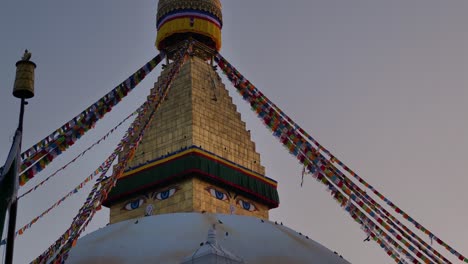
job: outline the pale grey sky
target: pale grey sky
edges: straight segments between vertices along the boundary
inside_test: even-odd
[[[223,55],[253,83],[323,145],[413,217],[462,253],[468,254],[467,170],[468,100],[468,2],[464,0],[285,0],[224,0]],[[4,162],[16,127],[19,103],[11,94],[16,63],[25,48],[30,49],[38,66],[36,73],[36,97],[31,99],[26,111],[23,149],[27,148],[70,119],[122,81],[157,53],[154,47],[156,0],[123,1],[51,1],[16,0],[0,2],[0,163]],[[353,263],[393,263],[376,243],[362,243],[365,235],[354,222],[332,199],[322,185],[308,177],[300,188],[301,167],[267,131],[229,84],[225,82],[256,143],[268,176],[279,181],[280,207],[271,212],[271,220],[277,220],[338,252]],[[28,222],[69,191],[93,171],[111,151],[123,133],[121,128],[114,136],[46,185],[20,201],[18,227]],[[43,218],[16,240],[15,263],[25,263],[40,254],[66,229],[90,189],[91,185]],[[159,68],[89,133],[22,189],[20,193],[46,177],[100,137],[143,102],[159,72]],[[101,210],[87,231],[92,231],[107,224],[108,211]]]

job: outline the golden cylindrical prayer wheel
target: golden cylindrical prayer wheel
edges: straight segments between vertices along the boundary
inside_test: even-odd
[[[36,67],[36,63],[26,60],[21,60],[16,63],[17,70],[16,68],[16,75],[13,92],[13,95],[18,98],[22,98],[26,99],[34,97],[34,72]]]

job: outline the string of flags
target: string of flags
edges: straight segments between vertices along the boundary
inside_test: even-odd
[[[327,160],[322,156],[320,156],[321,161],[327,164],[325,172],[333,178],[335,174],[348,188],[352,190],[353,194],[358,199],[359,203],[363,203],[370,208],[365,208],[366,212],[370,212],[370,215],[374,217],[376,214],[382,218],[386,220],[386,223],[399,232],[404,238],[409,240],[415,247],[423,252],[430,258],[437,263],[451,263],[441,255],[441,254],[431,247],[410,230],[376,202],[372,198],[368,196],[366,192],[362,190],[355,184],[350,180],[340,171]],[[406,232],[401,229],[396,223],[406,230]],[[415,237],[421,244],[414,240]],[[394,230],[388,230],[395,234]],[[444,260],[442,261],[436,257],[442,258]],[[399,241],[400,239],[398,236],[397,238]],[[355,198],[352,195],[351,198]]]
[[[27,224],[17,230],[16,235],[21,235],[28,229],[33,225],[40,219],[50,212],[52,210],[57,207],[68,198],[77,193],[81,189],[89,182],[93,180],[95,176],[99,175],[103,172],[108,170],[108,168],[113,162],[118,155],[119,151],[114,151],[103,164],[90,175],[83,181],[74,188],[68,193],[47,209],[38,216],[34,218]]]
[[[447,259],[409,229],[352,181],[338,167],[343,169],[376,195],[405,219],[429,236],[432,245],[433,239],[459,259],[468,263],[465,257],[434,235],[386,198],[330,153],[266,97],[219,54],[214,59],[240,94],[251,106],[266,126],[290,153],[295,156],[304,167],[302,177],[307,173],[326,186],[335,201],[359,224],[368,237],[374,241],[397,263],[407,263],[406,260],[412,263],[450,263]],[[166,96],[173,80],[179,71],[186,58],[186,51],[191,47],[185,46],[180,52],[169,69],[170,73],[157,88],[153,89],[145,104],[139,108],[137,117],[115,150],[98,169],[75,188],[36,218],[18,230],[17,234],[21,235],[42,217],[75,193],[95,177],[99,176],[89,195],[67,231],[50,247],[31,263],[64,263],[69,252],[102,204],[131,159],[156,111]],[[32,171],[32,177],[70,146],[88,130],[94,126],[97,120],[110,110],[97,108],[98,104],[87,118],[77,116],[76,122],[66,130],[57,131],[64,132],[48,140],[33,151],[27,150],[23,158],[25,170],[21,176],[26,177],[22,185],[28,181],[27,172]],[[28,191],[23,196],[34,190],[89,150],[89,148],[62,168]],[[106,176],[115,159],[124,156],[114,168],[111,176]],[[120,90],[121,97],[117,103],[129,92]]]
[[[29,222],[19,229],[16,232],[15,236],[21,235],[39,220],[47,214],[52,210],[57,207],[68,198],[77,193],[81,189],[89,182],[95,177],[104,171],[107,171],[109,166],[111,165],[120,152],[114,151],[96,170],[83,181],[74,188],[68,193],[39,215],[34,218]],[[113,132],[130,118],[140,111],[138,110],[129,115],[122,121],[113,128],[104,136],[76,157],[66,165],[60,169],[55,172],[33,188],[32,188],[17,198],[25,197],[24,196],[35,190],[42,185],[49,179],[54,176],[58,172],[64,169],[87,151],[104,140]],[[0,242],[0,245],[7,244],[5,239]]]
[[[431,242],[435,239],[437,243],[441,245],[447,250],[454,255],[460,260],[468,263],[468,259],[461,254],[450,246],[445,242],[436,236],[426,228],[412,218],[405,212],[398,207],[392,202],[384,196],[352,170],[334,156],[326,149],[322,147],[319,143],[312,139],[303,129],[299,130],[310,140],[316,142],[317,148],[326,153],[330,157],[330,161],[336,163],[367,188],[369,189],[394,210],[394,211],[403,216],[403,218],[413,224],[417,229],[421,231],[425,234],[430,238]],[[449,263],[449,261],[439,253],[436,251],[420,238],[405,226],[403,226],[403,230],[409,233],[411,237],[415,238],[421,243],[425,246],[429,248],[437,257],[442,258],[445,262],[442,263]],[[394,221],[398,224],[402,224],[398,220],[384,209],[377,203],[373,203],[371,204],[381,208],[387,216],[389,218]]]
[[[220,55],[218,54],[215,59],[219,66],[233,84],[244,99],[249,102],[252,108],[263,121],[265,124],[288,150],[292,154],[298,158],[301,163],[308,168],[311,173],[316,173],[318,167],[324,169],[326,165],[331,165],[331,162],[337,162],[349,172],[350,170],[317,142],[281,111],[277,106],[272,103]],[[371,200],[372,208],[367,207],[363,208],[366,213],[372,213],[373,218],[382,226],[386,227],[386,230],[396,237],[401,242],[414,254],[426,263],[431,263],[427,257],[417,250],[421,245],[414,247],[396,232],[404,233],[400,229],[394,230],[390,224],[383,222],[383,219],[375,215],[375,201]],[[344,181],[346,177],[343,173],[335,174],[335,170],[330,170],[328,175],[324,176],[319,174],[322,179],[328,177],[347,195],[356,200],[357,198],[356,194],[350,196],[355,190],[356,185],[351,185],[352,181],[348,180]],[[446,260],[443,256],[433,249],[426,243],[424,245],[427,249],[423,248],[423,252],[438,263],[443,263],[433,255],[431,253]],[[312,148],[308,142],[303,139],[302,135],[306,135],[306,137],[317,145],[316,149]],[[454,250],[450,248],[449,251],[461,260],[465,260],[463,256]],[[389,218],[397,220],[387,212],[385,211],[385,220],[389,221]],[[324,158],[320,151],[324,151],[330,157],[330,161]],[[410,237],[417,237],[414,233],[410,232]],[[405,231],[411,231],[404,226]],[[409,216],[404,219],[411,219]],[[364,182],[361,178],[359,182]],[[413,239],[409,240],[414,243]],[[417,238],[418,241],[423,241]],[[436,237],[432,235],[431,238]],[[351,189],[347,185],[349,185]]]
[[[326,185],[331,194],[333,198],[341,207],[345,209],[356,222],[361,225],[361,229],[367,234],[368,238],[363,241],[367,241],[371,238],[381,247],[382,247],[389,256],[397,263],[403,263],[398,252],[403,253],[405,257],[409,258],[412,263],[421,263],[415,259],[410,253],[400,246],[398,244],[394,239],[383,232],[383,230],[373,223],[365,214],[360,211],[360,209],[353,205],[352,200],[347,198],[331,183],[327,177],[320,173],[314,173],[314,177],[317,181],[321,182]]]
[[[163,52],[152,59],[128,78],[100,99],[82,112],[33,146],[21,154],[22,162],[20,180],[20,185],[22,186],[31,179],[39,172],[43,170],[55,158],[71,146],[90,129],[94,128],[97,121],[103,118],[105,114],[109,112],[151,72],[162,60],[166,56]]]
[[[273,111],[266,111],[269,106],[257,104],[259,101],[266,102],[265,98],[258,100],[251,95],[247,89],[250,84],[242,88],[242,84],[246,81],[240,81],[234,77],[234,74],[227,74],[228,78],[230,79],[246,101],[247,101],[251,104],[252,108],[267,126],[286,148],[289,152],[295,156],[301,155],[296,143],[299,143],[298,137],[294,133],[291,126],[285,122],[281,122],[281,118]],[[337,190],[328,180],[323,174],[319,173],[317,179],[327,185],[336,198],[338,194]],[[299,159],[303,163],[309,159],[302,155]],[[226,69],[223,64],[217,63],[223,71]],[[315,161],[316,157],[315,156],[310,159]],[[317,153],[313,154],[311,151],[309,155],[316,155]],[[352,193],[348,189],[347,194]],[[343,199],[342,203],[344,206],[345,202]],[[306,148],[303,152],[307,152]]]
[[[47,177],[39,183],[22,194],[17,198],[20,199],[27,195],[36,190],[43,185],[49,180],[53,177],[57,175],[59,172],[64,170],[71,164],[75,162],[80,158],[82,157],[95,146],[100,144],[101,142],[105,140],[124,123],[133,116],[138,113],[138,110],[132,113],[110,130],[102,137],[97,141],[83,151],[70,161],[60,168]]]
[[[385,218],[387,224],[398,231],[396,232],[393,229],[387,228],[386,229],[399,240],[406,239],[410,241],[415,247],[423,252],[436,263],[451,263],[438,252],[426,243],[415,234],[409,230],[406,226],[399,222],[398,220],[382,207],[355,184],[344,176],[340,171],[329,162],[328,163],[329,165],[327,169],[333,174],[339,175],[349,189],[350,188],[354,193],[349,197],[356,201],[359,205],[363,204],[367,206],[364,209],[370,216],[375,217],[376,213],[381,219],[376,219],[378,222]],[[409,231],[409,234],[401,229],[400,226]],[[417,238],[418,241],[423,242],[420,244],[412,238]],[[398,232],[403,238],[399,238]],[[439,258],[443,258],[442,262]]]
[[[333,155],[330,151],[325,148],[316,140],[298,125],[278,107],[273,103],[269,101],[271,107],[276,111],[289,122],[291,122],[300,134],[304,135],[305,137],[316,145],[317,150],[323,152],[330,157],[330,161],[336,163],[347,172],[362,184],[393,209],[397,213],[403,216],[403,218],[413,224],[417,229],[421,231],[425,234],[430,238],[431,242],[435,240],[438,244],[442,245],[445,249],[454,255],[460,260],[468,263],[468,258],[464,256],[445,242],[439,238],[418,222],[411,217],[404,211],[398,207],[392,202],[352,170],[341,161]],[[265,96],[252,85],[253,88],[258,95],[263,97]],[[219,59],[222,59],[224,63],[230,64],[226,60],[219,55]],[[240,74],[237,70],[233,69],[233,74],[234,72],[238,77]],[[236,77],[236,83],[243,79],[243,78]],[[410,232],[413,234],[410,230],[405,228],[405,231]],[[396,220],[393,216],[392,220]],[[421,241],[418,242],[425,243]],[[444,257],[440,255],[439,257]]]
[[[395,249],[392,245],[393,240],[389,240],[382,236],[382,230],[380,230],[367,218],[361,214],[354,213],[359,210],[353,206],[349,201],[345,207],[345,211],[347,211],[355,222],[361,225],[361,229],[366,233],[367,237],[364,241],[370,241],[371,238],[374,241],[397,263],[402,263],[402,259],[398,251],[406,255],[410,258],[412,257],[406,250],[402,249]]]
[[[361,212],[351,204],[345,208],[345,209],[356,222],[361,225],[361,229],[380,246],[381,246],[388,255],[397,263],[402,263],[402,258],[401,260],[400,253],[401,253],[412,263],[421,263],[413,257],[410,253],[399,245],[391,238],[387,235],[377,226],[371,221]]]
[[[295,150],[293,148],[290,150]],[[234,81],[234,83],[235,83],[235,82]]]
[[[117,180],[123,173],[129,161],[133,158],[136,149],[140,142],[154,115],[166,96],[175,77],[179,72],[182,65],[185,61],[188,47],[186,45],[178,52],[173,64],[172,64],[168,75],[164,79],[158,89],[153,89],[150,95],[147,99],[137,117],[131,125],[115,150],[118,153],[119,159],[122,154],[122,158],[113,168],[112,176],[106,177],[107,170],[101,173],[82,207],[74,218],[72,223],[68,230],[53,244],[42,254],[30,263],[62,263],[67,259],[68,254],[72,247],[76,245],[77,240],[98,210],[100,210],[102,203],[106,198],[111,189],[115,186]]]

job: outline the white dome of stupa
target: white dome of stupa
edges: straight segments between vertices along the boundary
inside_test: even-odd
[[[283,225],[270,221],[248,216],[201,213],[176,213],[152,216],[124,221],[106,227],[83,237],[71,251],[67,263],[85,263],[89,264],[106,263],[162,263],[173,264],[187,263],[190,257],[200,255],[200,250],[205,251],[207,244],[216,244],[216,249],[211,251],[229,255],[233,259],[241,260],[245,263],[253,264],[260,263],[278,264],[289,263],[297,263],[344,264],[349,262],[325,247],[311,239]],[[216,232],[211,232],[214,225]],[[227,263],[225,262],[208,262],[212,263]],[[216,233],[216,239],[212,235]]]

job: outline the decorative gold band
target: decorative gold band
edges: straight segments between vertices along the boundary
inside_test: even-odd
[[[218,26],[211,22],[203,19],[196,18],[192,20],[189,18],[186,17],[174,19],[163,24],[157,33],[156,46],[159,50],[161,48],[160,45],[163,40],[169,37],[174,34],[179,33],[183,33],[192,32],[200,34],[206,36],[210,38],[215,42],[217,50],[220,50],[222,42],[221,39],[221,30]]]

